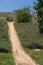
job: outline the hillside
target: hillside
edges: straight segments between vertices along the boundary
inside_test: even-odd
[[[5,17],[9,15],[15,16],[13,15],[16,13],[10,12],[0,12],[0,17]]]

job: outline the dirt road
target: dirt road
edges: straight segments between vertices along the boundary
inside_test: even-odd
[[[8,22],[9,31],[8,29],[9,34],[9,38],[12,44],[12,50],[13,54],[16,64],[17,65],[36,65],[32,58],[28,55],[26,54],[22,47],[18,37],[16,31],[15,30],[15,26],[14,28],[13,22]]]

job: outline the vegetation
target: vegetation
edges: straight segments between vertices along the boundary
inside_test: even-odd
[[[43,65],[43,39],[43,35],[39,33],[38,28],[39,30],[38,25],[40,25],[36,22],[38,21],[34,22],[35,21],[31,22],[31,24],[26,22],[24,23],[19,23],[15,22],[14,25],[16,30],[21,43],[23,46],[26,52],[29,53],[32,58],[37,61],[38,64]],[[42,50],[36,51],[34,50],[37,49],[42,49]]]
[[[13,58],[11,53],[0,53],[0,65],[15,65],[14,58]]]
[[[39,33],[38,28],[38,23],[36,22],[32,22],[31,24],[26,22],[27,23],[17,23],[15,22],[14,24],[18,35],[21,42],[23,46],[24,47],[28,48],[32,48],[36,49],[34,48],[43,49],[43,35]]]
[[[14,59],[11,52],[10,53],[11,49],[11,45],[8,37],[8,28],[7,23],[5,19],[1,19],[0,17],[0,65],[15,65]]]
[[[7,21],[12,22],[13,20],[13,16],[7,16],[6,19]]]
[[[31,18],[30,20],[31,16],[29,9],[30,8],[24,8],[16,11],[16,16],[15,20],[18,22],[30,22]]]
[[[43,50],[36,51],[33,49],[25,48],[25,51],[29,54],[30,54],[31,57],[36,60],[39,65],[43,65]]]
[[[3,49],[10,51],[11,50],[11,46],[8,36],[8,28],[6,20],[2,19],[0,19],[0,49]],[[1,51],[2,50],[0,50],[0,51]]]
[[[37,3],[36,2],[34,7],[37,12],[38,21],[39,25],[40,32],[43,33],[43,0],[38,0]]]
[[[16,13],[15,21],[18,21],[14,23],[15,27],[16,30],[21,43],[23,46],[26,52],[30,54],[30,56],[36,60],[40,65],[43,65],[43,34],[40,34],[39,31],[40,28],[40,32],[43,33],[43,0],[38,0],[37,3],[36,2],[34,7],[37,12],[37,14],[33,15],[32,14],[33,19],[32,17],[32,23],[31,21],[31,15],[29,9],[30,8],[25,8],[18,10],[17,9],[15,13]],[[5,21],[8,20],[7,21],[12,22],[13,20],[13,13],[12,16],[10,12],[8,15],[4,14],[5,15],[1,14],[0,13],[0,17],[4,17],[6,17],[6,19],[6,20],[5,20],[3,19],[4,18],[0,19],[0,65],[15,65],[14,59],[13,59],[11,51],[10,53],[11,49],[11,45],[10,42],[8,38],[8,29],[7,22]],[[40,51],[36,51],[35,49],[40,49]],[[37,21],[37,16],[38,18],[38,24]],[[31,23],[29,23],[30,21]],[[33,14],[34,14],[34,13],[33,12]],[[1,15],[2,15],[3,16],[1,16]],[[9,17],[9,15],[10,15],[10,16]],[[35,17],[35,15],[36,15],[36,16]],[[38,28],[38,26],[39,26],[39,27]]]
[[[19,37],[20,41],[24,48],[27,53],[30,54],[30,56],[35,60],[37,61],[38,64],[43,65],[43,50],[40,50],[40,51],[35,51],[34,49],[43,49],[43,35],[39,33],[39,30],[38,29],[40,28],[38,26],[40,25],[37,23],[37,15],[36,14],[32,15],[33,18],[32,18],[33,22],[31,22],[31,24],[27,22],[24,23],[24,22],[16,22],[14,23],[15,29],[16,29],[18,36]],[[35,16],[36,15],[36,16]],[[34,16],[34,17],[33,17]]]
[[[13,12],[0,12],[0,17],[3,17],[4,18],[10,15],[15,16],[15,13]]]

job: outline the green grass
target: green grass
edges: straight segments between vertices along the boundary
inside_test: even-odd
[[[15,65],[14,59],[11,53],[0,53],[0,65]]]
[[[8,28],[6,20],[2,19],[0,19],[0,49],[4,49],[11,50],[11,46],[8,35]]]
[[[30,53],[30,56],[36,60],[38,64],[43,65],[43,50],[37,51],[27,48],[25,48],[25,50],[29,55]]]

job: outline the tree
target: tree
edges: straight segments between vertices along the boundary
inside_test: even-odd
[[[43,0],[38,0],[37,3],[36,2],[34,7],[37,13],[38,21],[39,25],[39,29],[42,34],[43,32]]]
[[[20,9],[16,11],[16,19],[14,19],[18,22],[29,22],[31,17],[31,16],[30,12],[28,8],[22,8],[24,9]]]

